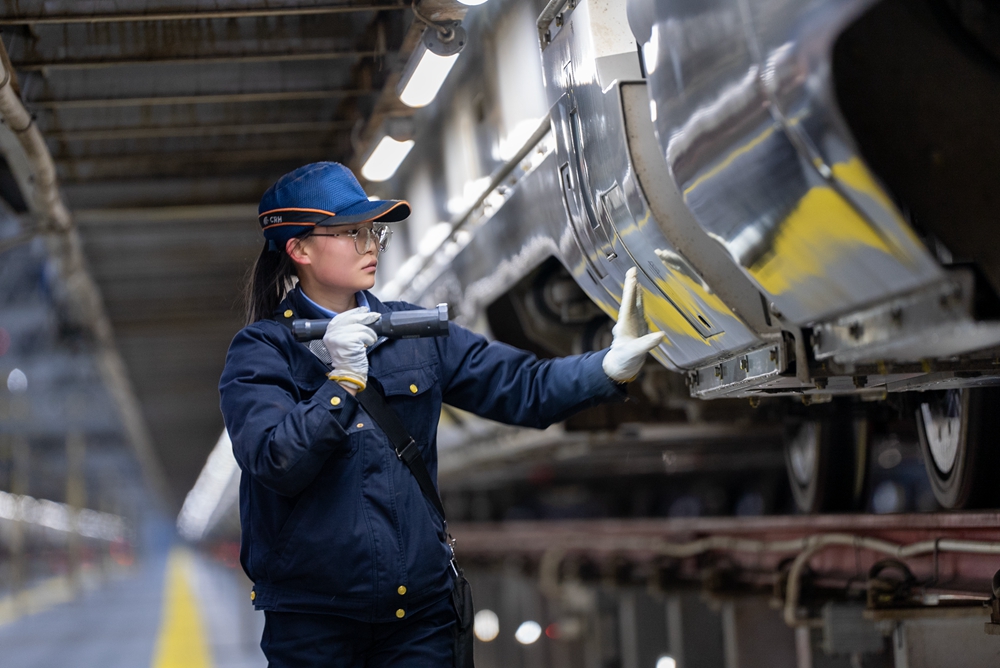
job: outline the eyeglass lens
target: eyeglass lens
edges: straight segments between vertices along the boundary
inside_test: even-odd
[[[364,227],[358,230],[354,239],[356,249],[357,253],[363,255],[369,251],[372,242],[376,241],[379,253],[386,250],[392,235],[391,227],[383,226],[379,226],[372,228]]]

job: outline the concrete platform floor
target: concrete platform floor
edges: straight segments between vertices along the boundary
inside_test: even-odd
[[[88,582],[76,595],[55,580],[28,589],[18,598],[0,602],[0,664],[14,668],[120,668],[257,668],[267,665],[258,645],[263,627],[263,614],[253,611],[248,599],[249,583],[242,574],[186,549],[177,547],[158,555],[124,574],[111,576],[100,582]]]

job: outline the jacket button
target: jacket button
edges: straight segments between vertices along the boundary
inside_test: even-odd
[[[256,596],[256,592],[252,590],[250,593],[250,600],[253,601],[255,600]]]
[[[405,611],[402,609],[398,609],[395,614],[397,618],[402,619],[405,615]]]
[[[337,406],[341,404],[341,399],[338,397],[335,397],[331,398],[330,402],[333,406]]]
[[[359,423],[355,426],[359,429],[363,428],[364,427],[364,423]]]
[[[415,384],[411,384],[409,387],[411,393],[415,394],[418,392],[418,388]]]
[[[402,585],[398,587],[397,591],[399,595],[405,595],[407,590],[406,587]]]
[[[285,310],[283,315],[287,318],[291,318],[293,315],[293,311],[290,309],[286,309],[288,310]]]

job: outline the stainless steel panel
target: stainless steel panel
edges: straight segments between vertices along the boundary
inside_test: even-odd
[[[658,147],[649,111],[649,101],[645,82],[624,83],[620,86],[630,159],[646,202],[658,226],[666,237],[690,263],[712,289],[750,328],[759,333],[776,332],[778,328],[769,316],[763,296],[733,263],[726,252],[699,227],[675,186]]]
[[[787,369],[791,353],[789,346],[780,341],[773,344],[689,373],[688,384],[691,395],[696,398],[707,399],[726,396],[748,396],[757,388],[778,380]]]
[[[720,244],[790,322],[804,324],[928,284],[942,277],[940,268],[917,239],[861,160],[837,111],[830,81],[830,52],[834,38],[847,23],[869,5],[869,0],[629,0],[631,24],[641,44],[650,93],[650,109],[661,151],[683,196],[701,227]]]
[[[543,51],[543,64],[555,138],[562,197],[568,213],[572,234],[578,245],[581,262],[567,265],[580,285],[597,284],[602,288],[587,292],[609,315],[616,312],[625,273],[632,265],[638,267],[640,284],[645,292],[646,313],[652,325],[666,334],[666,341],[653,355],[670,368],[689,369],[761,344],[762,340],[725,304],[663,233],[660,223],[653,217],[630,158],[620,81],[601,82],[599,64],[613,58],[620,64],[622,54],[611,56],[597,52],[592,35],[598,30],[592,25],[592,2],[588,1],[563,14],[562,27]]]
[[[507,190],[499,206],[482,211],[465,229],[469,233],[462,247],[451,257],[443,253],[434,278],[420,277],[416,284],[402,294],[401,298],[429,306],[446,300],[451,304],[457,321],[468,326],[482,326],[486,307],[509,290],[528,273],[549,257],[559,257],[567,267],[583,262],[576,242],[572,239],[565,210],[559,197],[560,182],[555,153],[550,149],[536,167],[518,178]],[[582,286],[591,295],[602,288],[594,281],[587,282],[585,277]]]
[[[852,364],[875,361],[916,362],[924,359],[947,358],[971,351],[989,349],[1000,345],[1000,322],[977,322],[974,317],[974,277],[969,271],[951,271],[948,280],[923,290],[908,294],[863,310],[818,324],[813,328],[812,341],[813,353],[817,360],[831,359],[838,364]]]

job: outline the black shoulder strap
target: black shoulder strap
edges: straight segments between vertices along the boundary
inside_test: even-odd
[[[373,418],[390,440],[397,456],[410,470],[424,494],[433,505],[444,521],[445,512],[439,495],[432,481],[418,446],[401,422],[396,414],[386,402],[376,382],[369,382],[366,389],[357,393],[356,398],[369,415]]]

